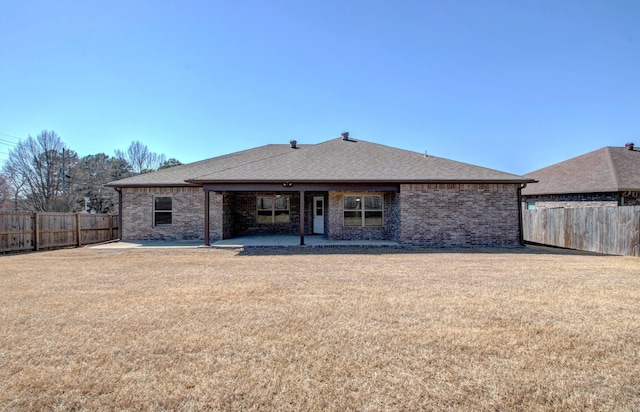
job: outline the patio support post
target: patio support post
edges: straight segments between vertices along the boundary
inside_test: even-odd
[[[210,222],[209,224],[210,216],[210,201],[209,190],[205,189],[204,192],[205,198],[204,205],[205,209],[204,214],[204,225],[205,229],[204,236],[204,243],[206,246],[210,246],[209,230]]]
[[[304,240],[304,232],[305,222],[304,218],[305,214],[304,207],[304,200],[305,192],[304,190],[300,190],[300,220],[300,246],[305,245]]]

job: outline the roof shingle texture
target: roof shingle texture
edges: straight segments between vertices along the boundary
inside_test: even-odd
[[[579,193],[593,193],[631,191],[640,191],[640,150],[630,150],[624,147],[605,147],[529,173],[525,175],[535,179],[539,182],[528,186],[522,191],[523,195],[568,194]]]
[[[174,185],[183,184],[187,181],[194,184],[235,182],[280,182],[284,181],[315,182],[443,182],[451,181],[460,182],[468,181],[505,182],[514,183],[532,181],[524,177],[495,170],[405,150],[359,140],[337,138],[314,145],[299,145],[295,149],[287,145],[268,145],[125,179],[107,184],[114,187],[135,186]]]

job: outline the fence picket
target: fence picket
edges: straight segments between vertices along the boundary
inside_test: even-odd
[[[22,213],[0,212],[0,253],[46,249],[52,249],[64,247],[84,245],[112,240],[119,238],[118,215],[47,213]]]
[[[640,256],[640,206],[624,206],[620,207],[591,207],[523,210],[523,233],[525,241],[566,248],[618,255]]]

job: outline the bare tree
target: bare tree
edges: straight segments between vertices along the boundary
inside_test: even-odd
[[[7,211],[11,210],[11,206],[12,192],[9,180],[4,174],[0,174],[0,211]]]
[[[24,196],[23,189],[26,185],[26,181],[24,177],[20,174],[10,168],[6,164],[3,168],[4,176],[9,187],[10,194],[11,198],[11,205],[8,210],[16,211],[25,210],[29,210],[29,208],[24,205]]]
[[[160,166],[164,164],[166,160],[166,156],[163,154],[159,154],[150,151],[148,147],[139,141],[135,141],[131,143],[126,152],[119,150],[115,150],[115,156],[120,159],[126,160],[131,166],[134,174],[139,174],[157,170]]]
[[[13,183],[17,208],[19,197],[23,200],[29,210],[38,211],[51,211],[70,212],[76,207],[74,198],[66,194],[73,192],[66,186],[73,183],[71,172],[78,160],[77,153],[66,149],[64,144],[58,135],[53,131],[44,130],[34,138],[30,135],[25,141],[20,141],[14,149],[9,152],[9,156],[4,168],[5,173]]]

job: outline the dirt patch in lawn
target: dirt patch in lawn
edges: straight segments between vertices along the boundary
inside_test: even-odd
[[[515,251],[461,252],[362,250],[249,251],[245,252],[207,249],[77,249],[0,257],[0,409],[94,410],[137,409],[194,410],[416,410],[638,410],[640,400],[640,259],[527,248]]]

